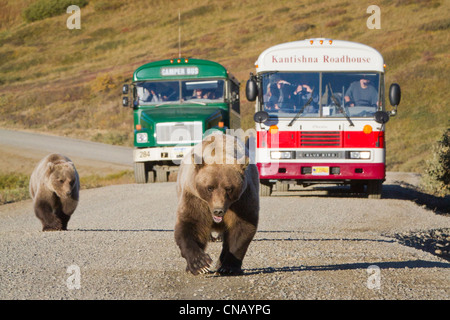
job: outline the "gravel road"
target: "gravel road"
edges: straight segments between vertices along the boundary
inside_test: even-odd
[[[85,190],[81,192],[80,204],[69,223],[67,232],[40,232],[40,223],[32,212],[31,200],[0,206],[0,299],[278,299],[449,299],[450,287],[450,265],[448,261],[426,251],[403,245],[396,235],[422,230],[430,230],[450,227],[449,217],[436,214],[408,200],[398,199],[376,200],[357,198],[310,196],[275,196],[261,199],[260,227],[244,261],[244,275],[237,277],[221,277],[211,274],[195,277],[185,272],[185,261],[181,257],[174,241],[173,229],[175,222],[175,183],[140,185],[132,184]],[[215,260],[219,256],[221,243],[210,243],[207,251]],[[80,289],[76,288],[75,275],[79,275]]]
[[[80,203],[65,232],[41,232],[40,222],[34,215],[30,200],[0,206],[0,299],[149,299],[168,300],[191,299],[243,300],[356,299],[450,299],[450,264],[444,255],[436,255],[435,249],[420,245],[422,237],[439,233],[444,241],[448,241],[449,216],[435,211],[448,212],[447,204],[419,192],[412,187],[419,179],[418,175],[403,173],[388,173],[381,200],[350,197],[332,193],[325,197],[322,193],[279,193],[261,199],[260,224],[254,240],[250,246],[243,265],[244,275],[235,277],[220,277],[212,273],[195,277],[185,272],[185,263],[174,241],[175,210],[176,206],[175,186],[174,182],[141,185],[135,184],[112,186],[81,191]],[[213,242],[206,250],[215,261],[220,253],[221,242]],[[106,147],[94,161],[100,161],[110,150]],[[122,149],[126,160],[113,160],[127,163],[129,148]],[[7,145],[4,131],[0,131],[1,145]],[[80,151],[92,144],[88,142]],[[89,152],[82,157],[90,158]]]

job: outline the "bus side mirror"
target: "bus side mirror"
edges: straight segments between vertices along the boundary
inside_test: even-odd
[[[269,118],[269,114],[265,111],[259,111],[255,113],[254,117],[254,121],[258,123],[263,123]]]
[[[122,99],[122,103],[123,107],[128,107],[129,103],[129,101],[128,97],[124,96]]]
[[[397,113],[397,107],[400,102],[401,98],[401,93],[400,86],[396,83],[392,83],[389,90],[389,97],[390,103],[393,107],[394,108],[390,113],[391,116],[395,116]]]
[[[255,101],[258,94],[258,90],[256,82],[253,78],[253,77],[247,81],[246,86],[246,96],[248,101]]]
[[[384,111],[376,111],[374,115],[374,119],[377,123],[384,124],[388,122],[389,120],[389,113]]]
[[[128,107],[129,105],[129,100],[128,96],[124,96],[122,99],[122,103],[123,107]],[[124,84],[122,88],[122,91],[123,95],[128,95],[129,91],[129,86],[128,84]]]

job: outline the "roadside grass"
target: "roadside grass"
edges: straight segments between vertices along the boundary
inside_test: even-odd
[[[30,198],[28,189],[29,185],[29,176],[21,173],[16,174],[10,173],[4,174],[0,173],[0,205],[12,202],[16,202]]]
[[[30,176],[22,173],[0,173],[0,205],[30,199],[29,188],[29,182]],[[96,174],[80,177],[80,185],[82,190],[120,184],[129,184],[134,183],[134,172],[129,170],[126,170],[109,174],[103,176]]]
[[[450,2],[441,0],[379,0],[381,11],[381,30],[367,30],[367,3],[335,0],[310,2],[304,1],[283,1],[275,2],[267,0],[233,1],[194,0],[187,3],[181,0],[144,2],[135,0],[115,1],[91,0],[81,11],[81,30],[70,30],[66,28],[67,13],[29,23],[21,18],[22,11],[36,0],[0,1],[0,126],[14,129],[29,128],[40,131],[114,144],[133,145],[131,109],[121,107],[121,83],[130,79],[135,68],[146,62],[178,56],[178,12],[181,11],[181,55],[217,61],[229,69],[241,82],[241,122],[244,130],[253,127],[254,104],[245,100],[245,84],[258,56],[264,49],[279,43],[319,36],[361,42],[375,48],[385,57],[387,88],[394,81],[402,86],[402,99],[397,116],[389,121],[386,134],[388,170],[423,172],[426,160],[430,158],[432,146],[446,126],[445,118],[450,114],[450,88],[448,53],[450,49],[450,21],[448,17]]]
[[[81,189],[88,189],[95,188],[112,185],[121,184],[130,184],[135,183],[134,176],[134,172],[129,170],[125,170],[117,173],[112,173],[105,176],[101,176],[96,174],[84,177],[80,177]]]

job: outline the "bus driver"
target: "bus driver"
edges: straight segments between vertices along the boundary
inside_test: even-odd
[[[378,106],[378,94],[376,89],[370,84],[370,80],[363,76],[360,80],[352,83],[347,90],[345,94],[344,101],[345,99],[345,104],[351,107],[355,106]]]

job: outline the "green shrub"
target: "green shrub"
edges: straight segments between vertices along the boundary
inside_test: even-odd
[[[88,0],[38,0],[27,7],[22,13],[23,17],[27,22],[31,22],[44,19],[66,13],[67,8],[71,5],[76,5],[81,8],[88,4]]]
[[[428,160],[426,164],[426,173],[423,180],[423,185],[424,189],[437,195],[444,196],[450,194],[450,128],[447,128],[441,138],[434,147],[432,159]]]

